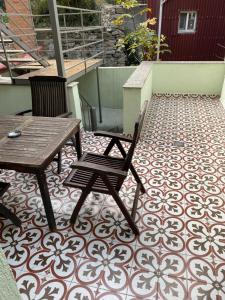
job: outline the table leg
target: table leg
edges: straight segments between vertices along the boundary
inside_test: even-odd
[[[82,154],[81,140],[80,137],[80,131],[79,129],[75,135],[76,143],[76,149],[78,160],[81,158]]]
[[[45,171],[40,171],[36,174],[38,182],[41,195],[45,210],[48,223],[50,230],[54,230],[56,229],[56,225],[53,211],[50,198],[49,192],[47,184],[46,176],[44,172]]]

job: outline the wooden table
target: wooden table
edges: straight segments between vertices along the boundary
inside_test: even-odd
[[[34,117],[32,116],[0,116],[0,169],[9,169],[25,173],[31,173],[36,175],[38,181],[39,187],[43,202],[49,227],[53,231],[56,227],[55,220],[52,207],[46,179],[45,170],[62,147],[71,136],[75,135],[76,141],[76,148],[78,159],[81,157],[80,128],[80,120],[67,118],[68,119],[60,118]],[[8,138],[7,133],[16,129],[21,130],[22,134],[20,137],[14,138]]]

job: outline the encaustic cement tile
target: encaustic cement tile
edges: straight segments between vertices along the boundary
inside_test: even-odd
[[[118,292],[125,293],[128,285],[131,262],[133,255],[132,247],[124,244],[117,245],[111,246],[106,242],[99,240],[92,240],[88,243],[86,252],[84,253],[77,270],[76,276],[76,280],[81,284],[92,285],[98,286],[99,282],[101,283],[101,287]]]
[[[70,216],[80,196],[81,191],[63,186],[63,182],[70,171],[70,165],[77,160],[73,147],[64,147],[62,166],[63,172],[58,176],[56,162],[51,163],[46,171],[47,180],[58,230],[57,232],[49,232],[43,205],[35,176],[2,169],[0,180],[10,182],[11,186],[0,201],[16,213],[22,221],[22,228],[15,228],[10,221],[0,217],[0,244],[14,273],[22,299],[42,299],[117,300],[204,299],[202,298],[221,300],[225,297],[224,263],[225,259],[225,229],[224,225],[225,209],[225,154],[222,142],[225,128],[225,114],[218,97],[211,96],[155,94],[148,109],[142,135],[134,156],[133,163],[145,186],[146,194],[139,197],[136,222],[140,232],[139,238],[134,236],[112,197],[95,193],[90,194],[83,207],[75,224],[70,225]],[[110,141],[102,137],[94,137],[92,133],[83,133],[82,142],[84,151],[103,153]],[[122,201],[131,212],[136,183],[130,172],[120,193]],[[112,155],[120,155],[117,149],[113,149]]]
[[[75,281],[72,281],[71,283],[65,299],[70,300],[76,299],[101,300],[126,300],[128,295],[121,292],[118,292],[114,290],[108,289],[99,281],[98,285],[97,286],[87,285],[80,284]],[[102,285],[105,288],[101,288]]]
[[[28,272],[23,272],[17,279],[17,285],[20,295],[23,300],[32,300],[51,299],[64,300],[67,294],[68,289],[69,291],[70,282],[53,277],[45,273],[39,272],[41,273],[36,274]]]
[[[35,274],[46,271],[56,278],[68,280],[72,280],[74,274],[80,260],[80,254],[85,246],[85,239],[79,236],[75,235],[70,235],[66,237],[60,232],[52,232],[46,234],[42,239],[40,246],[36,250],[36,251],[27,261],[26,266],[29,272]]]

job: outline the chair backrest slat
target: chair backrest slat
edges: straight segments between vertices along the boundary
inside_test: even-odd
[[[125,159],[124,168],[122,168],[126,171],[128,171],[130,167],[135,148],[139,140],[142,129],[147,108],[147,102],[148,104],[147,100],[144,104],[144,106],[143,110],[139,115],[138,119],[135,123],[134,129],[133,140],[130,147],[128,151]]]
[[[35,76],[29,78],[30,83],[31,87],[32,99],[32,111],[34,116],[56,117],[61,114],[68,112],[67,102],[66,83],[66,79],[61,77],[55,76]]]

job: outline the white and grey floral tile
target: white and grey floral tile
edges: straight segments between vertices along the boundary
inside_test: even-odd
[[[22,222],[22,228],[15,228],[9,221],[0,217],[0,245],[3,249],[14,274],[22,299],[36,300],[45,299],[57,300],[61,299],[94,300],[147,300],[202,299],[223,300],[225,295],[225,151],[223,142],[225,129],[225,113],[218,97],[212,96],[158,94],[153,97],[147,113],[141,140],[135,152],[133,163],[141,177],[146,189],[146,194],[139,197],[136,222],[141,234],[135,237],[111,196],[95,193],[89,195],[74,226],[70,224],[71,214],[80,196],[81,191],[63,186],[63,182],[70,171],[70,165],[77,159],[73,149],[67,146],[63,151],[62,173],[58,176],[56,162],[51,163],[46,171],[47,179],[57,226],[57,232],[49,232],[46,217],[36,179],[33,175],[18,173],[4,169],[0,175],[0,179],[11,183],[11,187],[0,200],[19,216]],[[83,150],[102,154],[110,141],[102,137],[94,137],[92,133],[85,132],[82,138]],[[125,206],[131,211],[135,188],[135,181],[130,173],[120,193]],[[111,154],[119,156],[119,151],[115,148]]]

